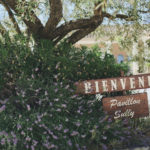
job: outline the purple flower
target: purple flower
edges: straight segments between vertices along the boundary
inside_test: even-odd
[[[31,149],[31,150],[35,150],[34,146],[32,144]]]
[[[74,95],[70,98],[73,99],[77,97],[77,95]]]
[[[75,136],[79,134],[79,132],[75,131],[74,130],[71,134],[71,136]]]
[[[53,145],[52,143],[48,148],[50,149],[55,147],[54,143]]]
[[[38,121],[37,120],[33,121],[36,123],[34,124],[38,124]]]
[[[56,65],[56,69],[58,69],[58,68],[60,64],[60,63],[59,61]]]
[[[69,88],[69,85],[68,85],[64,88],[67,89]]]
[[[75,124],[78,128],[81,124],[80,122],[76,122]]]
[[[32,128],[27,128],[27,130],[32,131]]]
[[[51,102],[50,101],[49,106],[53,106],[53,103]]]
[[[72,146],[72,144],[71,140],[68,140],[67,143],[69,146]]]
[[[45,90],[45,96],[49,95],[48,94],[47,90],[46,92]]]
[[[84,149],[82,150],[86,150],[86,146],[81,147]]]
[[[52,134],[53,139],[56,139],[57,141],[58,137],[54,135],[53,135]]]
[[[76,110],[78,111],[76,112],[80,114],[82,112],[80,110]]]
[[[111,117],[110,119],[109,117],[108,122],[111,123],[112,121]]]
[[[39,89],[41,88],[37,89],[34,91],[38,93],[40,91],[41,90]]]
[[[4,131],[2,131],[2,135],[6,136],[7,137],[8,137],[8,133],[7,133]]]
[[[4,111],[6,107],[4,104],[1,108],[0,106],[0,112]]]
[[[33,144],[35,147],[38,143],[36,140],[33,140]]]
[[[93,129],[88,131],[90,132],[91,133],[92,133],[96,130]]]
[[[62,129],[62,125],[60,123],[60,125],[55,127],[56,130],[60,131]]]
[[[58,88],[57,88],[54,90],[56,94],[57,91],[58,93]]]
[[[29,145],[26,145],[26,148],[29,149]]]
[[[4,145],[5,143],[5,138],[2,138],[1,141],[1,145]]]
[[[22,130],[21,135],[25,135],[25,132],[23,131]]]
[[[70,129],[64,129],[64,133],[67,133],[69,130]]]
[[[25,91],[21,91],[22,95],[22,97],[25,97]]]
[[[26,107],[27,105],[27,110],[30,111],[31,110],[30,105],[27,104]]]
[[[102,150],[107,150],[107,146],[104,144],[102,144]]]
[[[26,137],[26,141],[31,141],[31,138],[30,137]]]
[[[70,120],[67,118],[64,120],[67,122]]]
[[[30,76],[34,79],[35,78],[33,74]]]
[[[17,124],[17,128],[18,130],[22,128],[23,127],[19,124]]]
[[[6,104],[8,100],[8,99],[3,100],[5,101],[0,100],[1,105],[2,104]]]
[[[65,105],[67,104],[65,104],[60,105],[64,108],[68,107]]]
[[[53,135],[53,132],[49,129],[48,128],[48,133],[51,135]]]
[[[91,108],[88,112],[89,115],[93,110]]]
[[[11,141],[10,137],[9,139],[8,137],[7,142],[10,143]]]
[[[58,77],[58,75],[54,75],[54,78],[57,79]]]
[[[106,136],[102,136],[102,139],[106,140],[108,138]]]
[[[16,136],[14,132],[12,130],[11,133],[12,137],[14,137],[15,139]]]
[[[61,112],[61,109],[59,108],[55,111],[60,112]]]
[[[81,135],[82,138],[85,138],[87,136],[85,135]]]
[[[14,138],[13,140],[13,144],[16,145],[18,141],[17,138]]]
[[[35,71],[38,71],[39,69],[40,68],[35,68]]]
[[[59,84],[56,82],[53,84],[56,86]]]
[[[109,117],[105,116],[107,117],[101,118],[101,120],[99,120],[99,123],[103,123],[105,121],[107,121],[105,120]]]
[[[120,136],[121,141],[124,141],[125,137]]]
[[[78,150],[80,150],[79,145],[80,144],[75,144]]]
[[[53,100],[56,101],[56,102],[60,100],[57,98]]]

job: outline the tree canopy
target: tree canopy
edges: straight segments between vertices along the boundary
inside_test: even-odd
[[[0,10],[4,9],[12,23],[13,27],[16,31],[16,33],[21,34],[23,29],[25,29],[27,35],[31,35],[37,39],[46,39],[51,41],[55,44],[59,43],[62,39],[66,38],[66,41],[72,44],[76,43],[78,41],[90,33],[96,30],[100,25],[107,25],[110,21],[112,25],[125,23],[129,25],[134,24],[134,22],[141,24],[150,24],[150,1],[148,0],[98,0],[54,0],[0,0],[0,4],[4,7]],[[6,24],[6,18],[1,17],[1,32],[8,29],[8,20]]]

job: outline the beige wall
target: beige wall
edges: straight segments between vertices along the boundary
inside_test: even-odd
[[[106,42],[104,40],[104,43],[101,42],[97,40],[97,41],[92,38],[83,38],[83,39],[79,41],[74,45],[78,47],[83,46],[91,47],[96,44],[98,44],[100,48],[101,48],[103,52],[106,52],[108,48],[107,49],[107,44],[103,44]],[[123,55],[125,60],[127,60],[128,56],[126,51],[121,50],[121,49],[117,43],[113,43],[109,45],[110,49],[110,53],[113,54],[117,61],[117,56],[119,55]]]

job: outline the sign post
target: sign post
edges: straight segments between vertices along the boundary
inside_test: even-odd
[[[132,90],[141,89],[150,88],[150,74],[145,74],[141,75],[137,75],[126,77],[107,78],[105,79],[90,80],[79,82],[77,82],[76,84],[77,90],[76,88],[76,93],[85,94],[94,94],[110,92],[123,91]]]
[[[148,102],[147,97],[147,93],[142,93],[138,94],[125,96],[119,96],[115,97],[103,98],[103,107],[104,111],[105,111],[115,119],[119,119],[127,117],[128,118],[135,118],[144,117],[149,115]]]
[[[79,82],[76,83],[76,93],[81,94],[100,94],[109,92],[125,91],[130,90],[143,89],[150,88],[150,74],[142,74],[138,75],[131,76],[123,77],[125,76],[113,78],[100,79],[94,80],[90,80]],[[129,118],[134,118],[145,117],[149,115],[149,111],[147,93],[142,93],[138,94],[124,96],[120,96],[114,97],[103,98],[103,108],[109,115],[113,116],[114,119]]]

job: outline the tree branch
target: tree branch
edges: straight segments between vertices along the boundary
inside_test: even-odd
[[[4,0],[0,0],[0,1],[7,11],[10,19],[14,25],[14,27],[18,34],[21,34],[21,31],[15,18],[14,15],[9,7],[5,2]]]
[[[150,13],[150,9],[146,11],[142,10],[138,10],[138,12],[143,13]]]
[[[65,37],[68,33],[69,32],[64,32],[63,34],[59,36],[53,41],[54,45],[55,45]]]
[[[46,24],[44,31],[47,33],[54,30],[62,18],[63,17],[63,13],[62,4],[61,0],[49,0],[50,6],[50,16]]]
[[[98,25],[100,25],[103,19],[103,17],[99,16],[94,16],[88,19],[79,19],[75,21],[71,21],[62,25],[56,29],[53,33],[54,34],[46,34],[49,36],[46,38],[50,38],[51,40],[55,39],[60,36],[64,33],[68,34],[70,32],[74,30],[89,28],[92,28]]]
[[[87,35],[95,30],[98,26],[97,24],[97,26],[90,28],[85,29],[81,29],[71,35],[67,40],[68,43],[74,44],[78,41],[85,37]]]
[[[1,23],[0,24],[0,32],[4,37],[5,33],[7,33],[7,31]]]
[[[104,12],[103,15],[103,17],[106,17],[112,20],[119,18],[119,19],[123,19],[127,21],[134,21],[135,19],[131,16],[129,16],[121,14],[117,14],[114,16],[108,13]]]
[[[41,22],[32,10],[32,16],[34,20],[34,22],[29,20],[24,19],[23,21],[24,21],[28,28],[31,32],[32,33],[38,35],[36,34],[40,33],[40,31],[44,28]],[[6,0],[5,2],[7,5],[8,6],[18,14],[19,14],[18,10],[16,9],[17,7],[17,1],[15,0]]]

